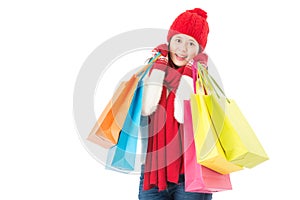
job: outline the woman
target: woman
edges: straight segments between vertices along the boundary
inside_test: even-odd
[[[148,117],[148,142],[146,160],[142,168],[139,191],[139,199],[156,200],[171,199],[180,200],[184,199],[203,200],[208,200],[212,199],[212,194],[185,192],[184,185],[184,175],[183,158],[184,154],[183,143],[183,101],[189,99],[193,89],[192,66],[194,61],[207,62],[207,57],[203,52],[206,46],[209,29],[208,24],[206,20],[207,16],[206,12],[199,8],[196,8],[192,10],[188,10],[177,17],[172,24],[167,37],[168,45],[164,44],[155,48],[155,52],[160,52],[162,55],[154,64],[151,70],[145,80],[145,87],[143,95],[143,104],[142,115]]]

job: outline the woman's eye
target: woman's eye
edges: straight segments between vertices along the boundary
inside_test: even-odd
[[[190,46],[194,46],[195,44],[192,42],[190,42]]]
[[[181,39],[176,39],[175,41],[178,43],[182,42],[181,41]]]

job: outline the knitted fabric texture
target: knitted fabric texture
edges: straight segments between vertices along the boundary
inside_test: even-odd
[[[200,46],[202,52],[205,48],[207,43],[207,39],[209,31],[209,27],[207,21],[206,22],[207,17],[207,13],[203,10],[199,8],[196,8],[192,10],[188,10],[179,15],[174,21],[171,26],[167,36],[167,40],[170,41],[173,36],[177,34],[184,34],[188,35],[192,37],[197,41]]]

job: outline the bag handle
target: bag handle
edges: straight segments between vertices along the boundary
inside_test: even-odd
[[[198,82],[197,83],[198,78],[197,80],[198,76],[198,68],[196,67],[196,63],[195,60],[192,66],[192,70],[193,86],[194,94],[197,94],[197,92],[199,88],[199,84],[197,84]]]
[[[203,67],[200,62],[199,64],[198,62],[198,68],[200,72],[201,70],[201,74],[200,74],[204,84],[202,85],[209,91],[210,91],[211,94],[211,90],[212,92],[213,90],[218,97],[219,99],[220,97],[218,93],[214,87],[213,86],[210,80],[210,79],[207,78],[207,77],[208,72],[206,68],[204,72]]]
[[[201,79],[200,81],[200,76],[198,68],[196,66],[197,62],[194,62],[192,66],[192,70],[193,84],[194,94],[198,94],[199,89],[202,88],[202,92],[205,93],[203,89],[203,83]]]
[[[207,82],[204,78],[202,74],[204,73],[196,67],[197,63],[199,64],[201,63],[195,62],[194,62],[192,66],[193,85],[194,87],[194,94],[197,94],[199,91],[200,89],[203,94],[207,94],[207,89],[209,88]]]
[[[141,69],[137,72],[136,71],[136,75],[137,77],[141,76],[140,80],[141,78],[141,81],[148,72],[152,66],[155,61],[161,56],[161,54],[159,51],[155,56],[151,58],[148,64],[147,64]]]
[[[202,71],[204,75],[206,80],[207,80],[209,87],[210,85],[219,99],[220,97],[220,96],[215,87],[214,87],[215,85],[218,89],[226,99],[229,104],[230,102],[230,101],[227,97],[225,93],[218,83],[217,82],[209,73],[207,69],[205,68],[199,63],[198,66],[198,68]]]

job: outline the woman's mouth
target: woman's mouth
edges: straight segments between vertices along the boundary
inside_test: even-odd
[[[179,55],[175,53],[176,59],[179,61],[185,61],[187,57],[188,56],[183,55]]]

